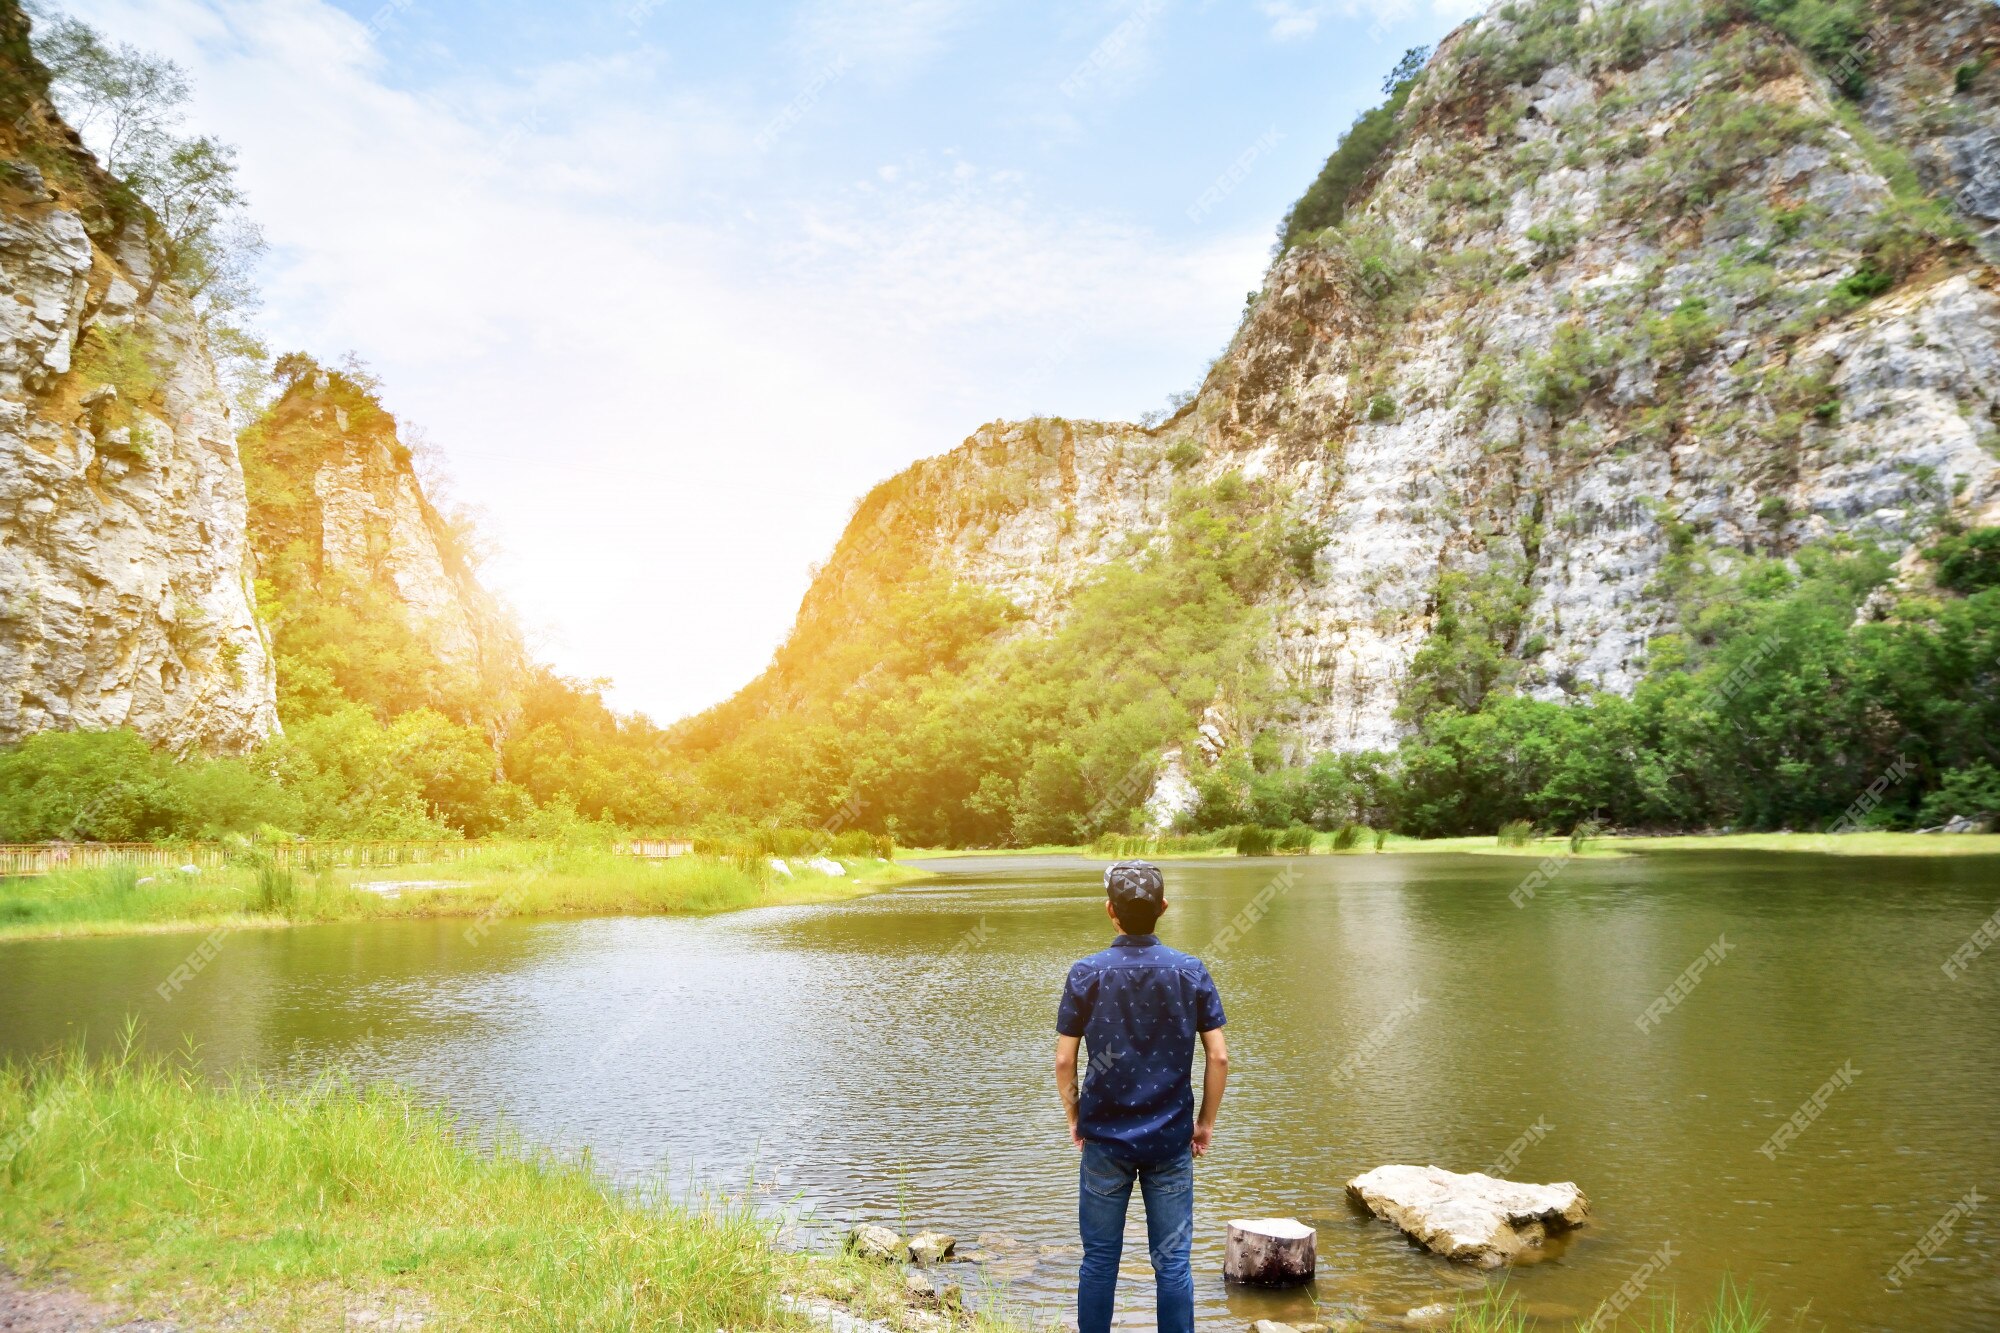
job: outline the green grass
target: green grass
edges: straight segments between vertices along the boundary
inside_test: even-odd
[[[358,870],[283,871],[247,866],[205,871],[195,877],[164,870],[117,867],[0,881],[0,939],[254,926],[371,918],[705,914],[757,906],[845,900],[894,882],[923,878],[923,872],[887,861],[852,861],[844,878],[822,875],[795,861],[792,877],[781,876],[764,860],[690,856],[650,862],[595,849],[524,843],[493,845],[459,861]],[[412,883],[393,897],[356,886]]]
[[[342,1328],[353,1311],[420,1313],[432,1328],[586,1330],[791,1328],[805,1321],[779,1305],[780,1294],[837,1297],[861,1314],[895,1309],[899,1282],[894,1271],[780,1251],[770,1224],[739,1205],[670,1202],[661,1190],[612,1191],[585,1160],[566,1160],[532,1149],[504,1131],[485,1149],[402,1090],[327,1077],[307,1088],[286,1091],[245,1079],[214,1085],[178,1065],[134,1059],[129,1040],[124,1055],[98,1062],[76,1053],[0,1068],[0,1236],[7,1263],[30,1285],[55,1279],[103,1296],[142,1315],[261,1328]]]
[[[1771,1328],[1771,1315],[1756,1302],[1751,1293],[1726,1279],[1708,1305],[1700,1309],[1683,1311],[1673,1295],[1651,1302],[1643,1314],[1628,1311],[1621,1317],[1607,1317],[1591,1327],[1605,1333],[1628,1329],[1632,1333],[1764,1333]],[[1513,1295],[1503,1288],[1487,1294],[1483,1299],[1455,1306],[1447,1333],[1528,1333],[1540,1325],[1519,1308]]]
[[[915,861],[965,859],[990,856],[1031,856],[1088,854],[1089,848],[1079,844],[1041,844],[1015,848],[941,847],[919,848],[898,848],[898,858]]]
[[[1517,1311],[1514,1298],[1503,1290],[1489,1294],[1479,1302],[1455,1305],[1448,1328],[1449,1333],[1525,1333],[1529,1326],[1526,1316]]]

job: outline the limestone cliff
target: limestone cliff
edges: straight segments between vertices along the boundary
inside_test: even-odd
[[[253,746],[276,727],[274,667],[255,614],[244,483],[228,412],[200,326],[186,302],[158,273],[144,212],[95,162],[48,105],[46,76],[28,51],[26,19],[12,3],[0,13],[0,279],[8,299],[0,300],[0,742],[46,729],[130,727],[174,750],[240,751]]]
[[[476,664],[490,651],[502,650],[501,642],[489,642],[503,623],[464,563],[448,556],[441,522],[405,458],[382,442],[360,441],[323,463],[312,479],[319,507],[322,557],[327,567],[353,578],[376,579],[392,587],[445,661]]]
[[[465,540],[431,503],[393,416],[382,407],[373,381],[359,368],[330,369],[297,354],[279,361],[280,395],[242,438],[251,497],[250,532],[271,594],[270,614],[283,619],[311,603],[353,594],[376,597],[374,607],[401,616],[426,653],[446,672],[493,702],[527,666],[523,645],[511,616],[479,582]]]
[[[1289,728],[1301,752],[1395,746],[1405,729],[1396,709],[1411,659],[1435,626],[1446,573],[1511,589],[1527,609],[1504,651],[1518,664],[1517,688],[1545,698],[1633,687],[1652,639],[1677,627],[1670,557],[1693,546],[1782,554],[1839,532],[1905,547],[1947,512],[1990,523],[2000,507],[2000,281],[1989,261],[2000,222],[2000,9],[1984,0],[1880,4],[1851,50],[1807,50],[1782,30],[1716,5],[1547,1],[1497,7],[1449,36],[1411,90],[1391,149],[1351,197],[1340,225],[1292,238],[1198,393],[1157,427],[1055,420],[985,426],[951,453],[919,463],[870,498],[804,602],[794,644],[834,635],[873,572],[871,532],[904,532],[956,575],[1001,592],[1038,624],[1060,620],[1070,591],[1097,565],[1162,529],[1173,487],[1237,472],[1314,535],[1313,575],[1275,594],[1270,655],[1299,703]]]

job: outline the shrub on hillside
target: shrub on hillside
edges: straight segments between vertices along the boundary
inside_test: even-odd
[[[1956,592],[1969,594],[2000,586],[2000,527],[1984,527],[1949,535],[1938,541],[1925,553],[1936,567],[1936,581],[1940,587]]]
[[[841,833],[831,841],[830,851],[835,857],[852,859],[869,858],[892,859],[894,850],[893,841],[885,834],[878,834],[859,829],[850,829]]]
[[[1866,40],[1872,19],[1865,0],[1729,0],[1734,7],[1773,25],[1809,54],[1849,96],[1859,97],[1866,89],[1866,75],[1872,62],[1872,43]]]
[[[287,826],[297,817],[296,803],[260,767],[236,758],[194,759],[182,762],[149,747],[135,731],[124,729],[94,732],[44,732],[0,752],[0,840],[150,841],[217,837],[226,832],[248,832],[266,824]]]

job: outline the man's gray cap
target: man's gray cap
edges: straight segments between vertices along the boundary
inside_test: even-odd
[[[1110,866],[1105,870],[1104,881],[1109,899],[1114,903],[1147,903],[1158,905],[1164,902],[1164,880],[1158,866],[1142,861],[1121,861]]]

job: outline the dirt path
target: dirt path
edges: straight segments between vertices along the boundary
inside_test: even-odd
[[[62,1285],[24,1287],[12,1273],[0,1272],[0,1333],[179,1333],[179,1325],[155,1320],[124,1320],[116,1310],[91,1300]]]

